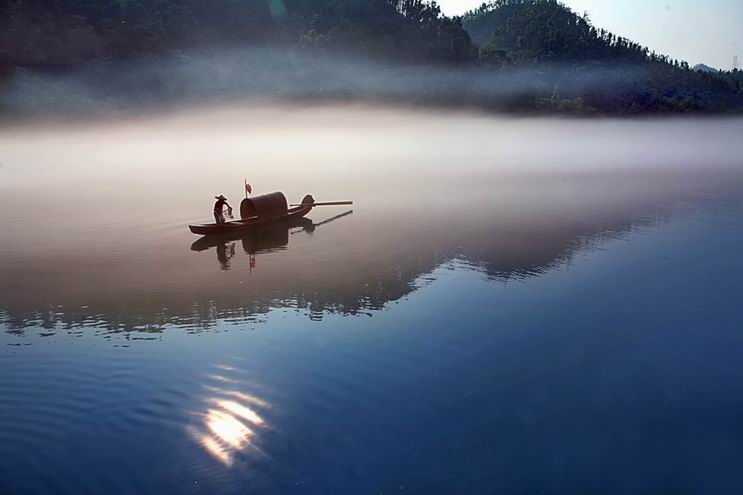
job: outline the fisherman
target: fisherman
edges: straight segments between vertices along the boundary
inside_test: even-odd
[[[227,205],[228,211],[228,216],[232,217],[232,207],[227,203],[227,199],[222,195],[218,195],[220,196],[215,196],[216,202],[214,206],[214,217],[217,224],[224,224],[225,222],[223,207]]]

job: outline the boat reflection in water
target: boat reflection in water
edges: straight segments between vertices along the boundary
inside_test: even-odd
[[[556,270],[567,269],[578,255],[599,250],[608,242],[641,231],[658,229],[691,208],[738,203],[743,177],[738,168],[706,168],[703,172],[682,163],[646,170],[616,166],[589,174],[556,162],[545,172],[473,175],[462,194],[443,197],[441,183],[450,172],[428,175],[414,168],[394,184],[370,194],[360,185],[354,190],[346,180],[328,176],[327,196],[354,196],[365,206],[347,218],[274,225],[236,237],[210,237],[197,240],[181,226],[197,213],[178,210],[171,219],[140,218],[124,208],[112,209],[124,219],[81,218],[70,226],[41,216],[12,221],[17,232],[0,240],[0,329],[18,336],[90,332],[110,338],[116,333],[151,339],[172,326],[193,334],[214,329],[222,320],[254,329],[271,311],[289,309],[317,321],[331,315],[369,315],[403,299],[431,280],[436,269],[455,261],[458,270],[473,270],[497,284],[515,283]],[[161,203],[179,201],[174,195],[145,199],[146,212],[157,211]],[[366,167],[362,179],[352,184],[372,184],[377,180]],[[198,186],[188,193],[192,196],[207,195]],[[74,212],[93,201],[83,197]]]
[[[240,371],[228,365],[218,365],[219,374],[208,375],[210,383],[204,386],[207,393],[203,400],[204,409],[194,413],[198,424],[188,426],[187,431],[209,454],[226,466],[232,466],[237,459],[262,454],[258,444],[258,435],[261,429],[266,428],[266,423],[261,415],[261,411],[269,409],[267,402],[243,390],[247,385],[229,375]]]
[[[215,248],[218,261],[222,270],[230,270],[231,262],[236,252],[236,241],[240,241],[244,252],[249,256],[249,265],[250,269],[256,268],[257,264],[255,255],[259,253],[269,253],[283,250],[288,247],[291,235],[301,233],[312,234],[317,227],[353,214],[353,210],[350,210],[317,223],[305,217],[292,219],[282,223],[269,225],[263,228],[240,234],[229,234],[221,236],[206,236],[199,239],[191,245],[191,251],[200,252]]]

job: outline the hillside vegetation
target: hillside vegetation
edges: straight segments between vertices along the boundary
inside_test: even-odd
[[[51,69],[62,68],[94,60],[117,60],[208,46],[250,45],[271,43],[294,47],[298,46],[326,48],[398,58],[402,60],[445,61],[470,60],[474,54],[473,47],[459,20],[442,16],[438,6],[416,0],[8,0],[0,8],[0,66],[6,70],[19,66]]]
[[[460,71],[484,84],[498,85],[500,75],[517,73],[529,78],[522,91],[509,93],[479,89],[445,97],[445,103],[511,110],[589,114],[636,114],[666,112],[728,112],[743,109],[743,78],[739,71],[711,73],[692,70],[685,61],[674,60],[597,27],[556,0],[496,0],[458,18],[445,17],[435,3],[412,0],[8,0],[0,4],[0,81],[12,81],[20,74],[64,74],[92,64],[114,65],[120,61],[154,60],[180,53],[207,48],[254,47],[279,47],[283,50],[308,54],[337,54],[354,59],[390,63],[399,68],[428,66],[435,70]],[[421,94],[438,92],[429,89]]]
[[[619,71],[630,71],[635,75],[631,78],[620,78],[607,92],[587,83],[584,87],[591,89],[560,93],[559,81],[555,81],[555,92],[546,101],[543,96],[540,101],[544,104],[570,107],[591,108],[613,113],[638,113],[672,111],[724,111],[741,106],[743,76],[738,72],[711,74],[692,70],[687,62],[672,59],[630,40],[593,26],[588,18],[578,15],[557,0],[496,0],[464,15],[464,27],[479,46],[479,58],[481,62],[496,67],[534,65],[559,65],[567,68],[574,78],[595,78],[597,73],[604,73],[608,76]]]

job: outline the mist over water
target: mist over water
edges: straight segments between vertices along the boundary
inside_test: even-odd
[[[520,119],[379,105],[268,103],[250,99],[181,106],[137,117],[108,115],[98,120],[5,123],[0,135],[0,291],[0,449],[0,493],[394,493],[548,493],[558,486],[571,493],[661,493],[675,490],[722,494],[743,485],[737,461],[743,454],[738,433],[743,403],[737,390],[743,371],[740,296],[743,292],[743,168],[740,119],[670,120],[602,120]],[[242,197],[245,178],[257,194],[280,190],[294,203],[310,192],[318,200],[354,200],[353,210],[315,208],[303,222],[244,237],[210,240],[193,237],[186,225],[210,221],[214,195],[224,194],[235,207]],[[188,87],[173,99],[182,102],[201,92]],[[27,96],[37,81],[15,93]]]
[[[234,99],[282,102],[327,100],[332,101],[381,102],[427,106],[470,106],[486,110],[509,110],[537,97],[558,98],[597,93],[610,94],[617,92],[645,74],[647,67],[584,68],[580,70],[555,64],[490,71],[473,67],[397,64],[331,52],[325,54],[297,49],[267,47],[181,52],[172,56],[113,63],[96,63],[56,75],[19,69],[0,89],[1,108],[10,116],[84,116],[128,112],[152,112],[160,107],[193,103],[211,103]]]
[[[14,232],[0,241],[3,257],[1,284],[5,305],[34,322],[48,309],[86,321],[145,324],[157,314],[157,321],[192,321],[193,303],[205,304],[219,294],[226,311],[265,312],[266,305],[299,306],[354,312],[381,307],[411,291],[417,279],[447,260],[463,259],[493,276],[509,278],[539,273],[569,260],[581,241],[619,234],[637,224],[672,214],[674,203],[736,193],[740,180],[737,148],[740,120],[692,121],[602,122],[493,118],[462,113],[435,113],[360,106],[230,106],[184,110],[155,117],[106,121],[65,127],[57,125],[7,127],[0,140],[4,153],[2,176],[2,222]],[[244,177],[260,192],[283,190],[292,202],[311,192],[318,200],[353,199],[361,207],[350,216],[311,232],[278,235],[275,246],[227,243],[217,255],[187,249],[193,239],[185,225],[209,219],[211,197],[224,193],[237,206]],[[280,250],[259,260],[259,269],[246,274],[239,253],[263,249]],[[316,223],[343,212],[317,209],[311,216]],[[341,273],[327,267],[344,259]],[[252,290],[254,300],[240,296],[245,290]]]

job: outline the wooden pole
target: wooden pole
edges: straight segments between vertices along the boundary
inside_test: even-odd
[[[300,204],[291,204],[290,206],[294,207],[301,206],[332,206],[349,205],[353,205],[353,201],[337,201],[335,202],[320,202]]]

